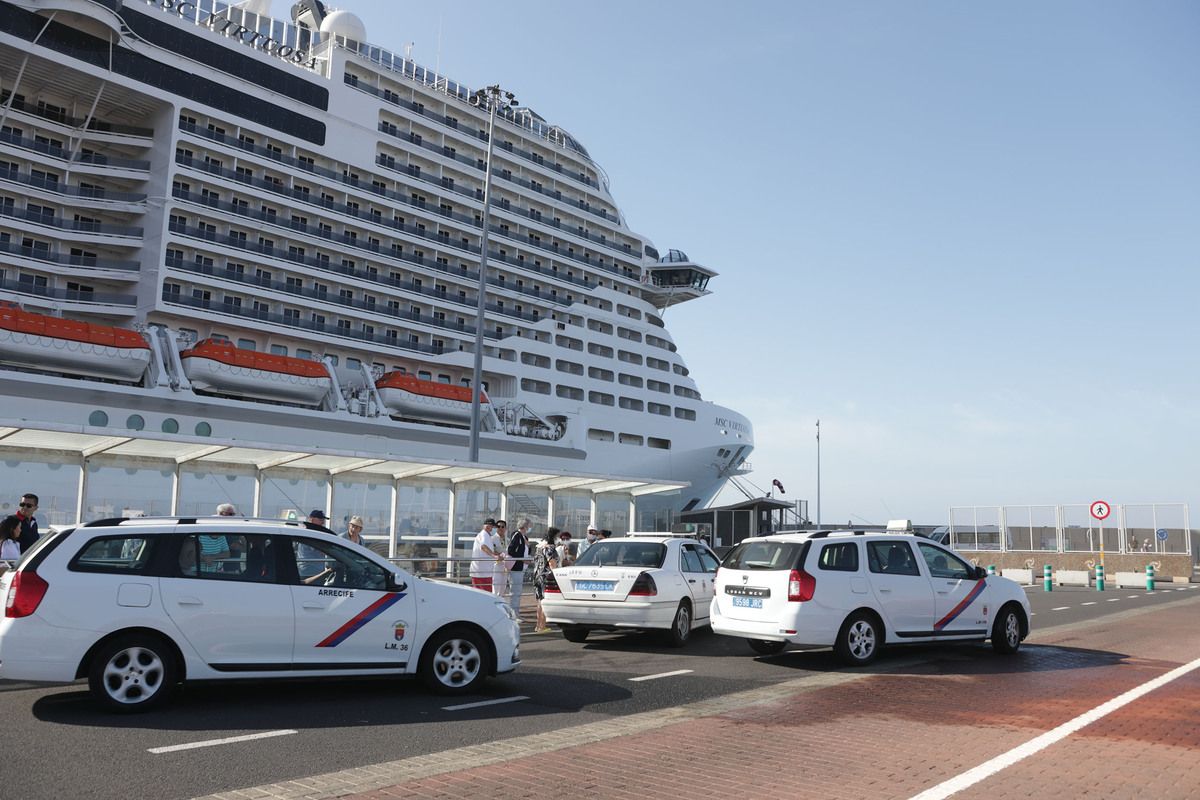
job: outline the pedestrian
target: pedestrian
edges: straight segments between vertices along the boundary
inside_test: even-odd
[[[574,562],[574,555],[572,552],[572,534],[568,531],[560,531],[557,551],[558,563],[559,566],[571,566]]]
[[[229,503],[222,503],[216,507],[216,514],[220,516],[236,516],[238,512],[233,504]]]
[[[586,533],[584,540],[579,543],[575,556],[577,561],[594,542],[598,540],[599,536],[599,531],[596,527],[589,526]]]
[[[505,520],[497,520],[493,533],[496,537],[497,543],[496,550],[503,555],[496,563],[493,572],[493,582],[492,591],[495,596],[508,600],[509,585],[508,580],[508,572],[510,564],[507,554],[507,524]]]
[[[347,532],[341,537],[361,546],[366,547],[367,545],[362,536],[362,532],[364,528],[364,519],[360,516],[352,516],[348,523]]]
[[[494,518],[487,518],[484,522],[482,529],[478,532],[473,542],[469,573],[472,586],[486,592],[492,592],[492,584],[496,561],[503,558],[503,551],[498,550],[497,537],[494,532],[496,522]]]
[[[21,529],[21,519],[15,515],[9,515],[0,521],[0,561],[8,561],[14,564],[19,559],[21,551],[20,541]]]
[[[528,532],[531,524],[528,519],[523,519],[509,540],[507,551],[511,565],[509,569],[510,599],[510,604],[515,614],[519,617],[525,570],[525,565],[529,552]]]
[[[308,545],[301,544],[296,547],[297,562],[299,575],[303,579],[307,579],[319,574],[324,574],[326,561],[324,553]],[[324,533],[334,534],[327,526],[328,519],[322,509],[313,509],[307,517],[308,523]]]
[[[534,555],[534,572],[533,576],[535,595],[537,606],[536,620],[534,633],[544,633],[549,631],[542,603],[544,598],[546,578],[549,571],[559,566],[556,544],[559,536],[559,528],[550,526],[543,539],[539,542]]]
[[[307,520],[309,523],[320,527],[324,532],[333,533],[328,527],[328,519],[324,511],[319,509],[315,509],[309,513]]]
[[[1142,545],[1142,552],[1152,552],[1153,549],[1149,538],[1145,538]]]
[[[613,533],[610,529],[602,529],[600,532],[600,539],[608,539],[612,537]]]
[[[28,552],[39,538],[38,523],[34,515],[38,507],[39,501],[37,494],[27,493],[21,496],[18,503],[18,510],[16,515],[20,521],[21,530],[20,539],[21,552]]]

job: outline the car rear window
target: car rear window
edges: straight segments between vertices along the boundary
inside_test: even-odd
[[[745,541],[732,550],[721,564],[722,568],[742,570],[790,570],[797,567],[805,542]]]
[[[155,539],[142,536],[128,535],[121,535],[94,539],[87,543],[71,562],[68,568],[73,571],[130,574],[143,574],[150,564],[154,549]]]
[[[662,566],[667,549],[665,544],[653,542],[624,542],[612,540],[606,540],[592,544],[576,562],[574,566],[608,566],[658,568]]]
[[[818,560],[819,569],[826,570],[857,572],[859,568],[859,556],[857,542],[844,542],[822,546]]]

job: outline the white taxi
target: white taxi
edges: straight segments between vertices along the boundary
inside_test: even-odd
[[[432,690],[452,694],[470,692],[488,675],[510,672],[519,665],[519,626],[510,606],[487,593],[413,576],[369,550],[307,523],[215,517],[208,518],[104,520],[44,536],[0,582],[6,608],[0,623],[0,678],[53,682],[87,679],[93,696],[114,711],[139,711],[161,703],[181,680],[256,679],[306,676],[419,675]]]
[[[783,534],[745,540],[727,554],[718,573],[710,621],[714,633],[745,638],[755,652],[768,656],[792,645],[833,647],[842,660],[855,666],[871,662],[883,645],[925,642],[989,640],[999,653],[1014,653],[1028,634],[1031,614],[1025,591],[1012,580],[990,575],[944,546],[912,534],[823,531],[813,533]]]
[[[566,640],[583,643],[591,630],[664,630],[673,646],[682,646],[687,642],[693,629],[706,625],[719,559],[705,544],[690,536],[663,534],[632,533],[625,537],[600,540],[590,546],[573,565],[556,569],[547,578],[542,606],[548,622],[559,625]]]

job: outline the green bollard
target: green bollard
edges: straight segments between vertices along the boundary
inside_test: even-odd
[[[997,569],[995,565],[988,565],[987,572],[988,576],[997,576]]]
[[[1100,564],[1095,567],[1096,581],[1096,587],[1098,591],[1104,591],[1105,587],[1104,568],[1103,564]]]
[[[1052,566],[1050,564],[1046,564],[1043,571],[1044,585],[1044,591],[1051,592],[1053,589]]]
[[[1146,585],[1147,591],[1154,591],[1155,587],[1155,583],[1154,568],[1153,564],[1147,564],[1145,569],[1146,579]]]

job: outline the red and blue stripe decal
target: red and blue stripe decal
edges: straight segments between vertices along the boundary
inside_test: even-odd
[[[357,614],[323,640],[317,643],[314,647],[335,647],[360,629],[406,595],[402,592],[397,592],[384,595]]]
[[[966,597],[953,609],[944,617],[933,626],[936,631],[940,631],[960,615],[984,590],[986,583],[986,579],[981,579],[976,582],[974,587]]]

